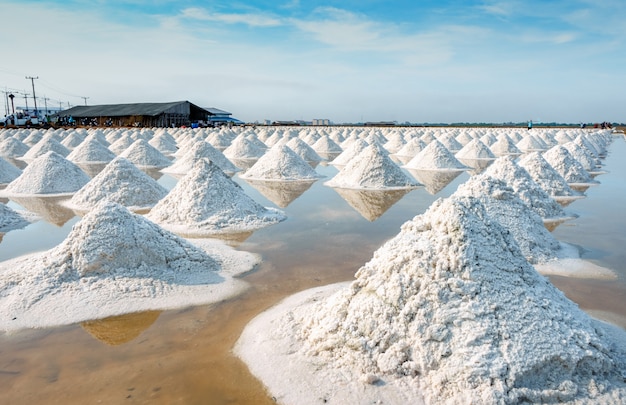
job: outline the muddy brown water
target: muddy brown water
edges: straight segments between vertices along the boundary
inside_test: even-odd
[[[423,188],[408,193],[399,200],[371,196],[346,199],[318,181],[290,202],[284,209],[289,218],[284,222],[229,242],[236,248],[262,254],[263,264],[243,277],[251,286],[242,296],[218,304],[168,311],[151,311],[44,330],[30,330],[0,336],[0,403],[5,404],[141,404],[145,403],[182,404],[270,404],[274,403],[261,384],[230,351],[244,327],[252,318],[290,294],[308,288],[352,279],[354,273],[384,241],[394,236],[403,222],[425,211],[436,198],[449,196],[469,175],[463,173],[433,195]],[[609,173],[596,177],[602,184],[587,190],[585,199],[573,202],[566,209],[579,215],[577,219],[558,226],[553,232],[558,239],[578,246],[584,259],[615,270],[619,278],[610,281],[588,280],[554,276],[551,281],[582,308],[626,326],[626,253],[623,248],[626,237],[626,218],[620,214],[626,195],[626,160],[620,157],[626,153],[626,144],[621,136],[612,145],[604,167]],[[54,246],[64,238],[78,218],[72,218],[63,222],[49,223],[42,221],[23,230],[6,233],[0,244],[0,260]],[[235,178],[253,198],[267,206],[276,206],[252,185]],[[331,166],[319,165],[316,170],[330,178],[337,170]],[[175,181],[164,176],[158,181],[171,186]]]

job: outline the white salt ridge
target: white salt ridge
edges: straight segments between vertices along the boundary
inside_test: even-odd
[[[416,188],[421,185],[406,174],[391,159],[386,151],[382,150],[381,146],[375,144],[367,146],[357,155],[331,179],[323,184],[327,186],[332,187],[354,189],[372,189],[376,190],[389,189],[405,189]]]
[[[93,137],[89,136],[70,153],[67,157],[67,159],[75,163],[107,163],[114,159],[117,156],[105,146]]]
[[[27,212],[14,210],[6,205],[0,202],[0,233],[5,233],[14,230],[22,228],[37,220],[39,218],[35,215]]]
[[[598,183],[570,153],[566,148],[560,145],[557,145],[544,153],[543,156],[546,161],[571,185],[590,185]]]
[[[240,135],[232,141],[232,143],[222,152],[226,157],[230,159],[257,159],[261,157],[266,151],[266,146],[261,147],[258,143],[251,140],[245,137]]]
[[[20,159],[28,161],[33,160],[41,156],[50,151],[54,152],[64,157],[69,156],[70,151],[50,135],[44,137],[36,144],[29,149],[29,151],[24,154]]]
[[[534,181],[549,195],[558,201],[576,199],[585,197],[582,193],[574,190],[568,185],[566,181],[543,157],[540,152],[533,152],[524,156],[519,160],[518,165],[525,169]]]
[[[198,141],[193,144],[189,150],[184,156],[177,160],[170,166],[161,170],[163,173],[184,174],[188,173],[193,167],[196,162],[204,158],[208,158],[223,171],[228,174],[232,174],[240,170],[237,167],[225,157],[223,153],[205,141]]]
[[[574,216],[566,214],[562,207],[539,186],[532,178],[525,169],[521,167],[514,161],[514,157],[510,156],[504,156],[495,160],[484,172],[487,175],[502,180],[515,190],[518,196],[536,212],[545,222],[558,221],[573,217]]]
[[[32,161],[23,171],[21,175],[7,186],[0,194],[7,195],[65,195],[72,194],[77,191],[89,182],[90,178],[80,168],[57,153],[50,151]]]
[[[143,139],[139,139],[118,156],[126,158],[139,168],[163,168],[171,165],[171,161],[164,155],[145,140]]]
[[[0,158],[0,184],[6,184],[11,182],[16,179],[21,175],[22,171],[18,168],[1,157]]]
[[[139,211],[148,209],[153,206],[169,192],[151,177],[140,170],[128,160],[122,157],[117,157],[104,167],[105,168],[76,193],[66,204],[70,208],[81,211],[87,211],[98,205],[101,201],[106,200],[122,205],[133,211]]]
[[[258,180],[281,181],[294,181],[315,180],[323,177],[316,172],[310,165],[287,146],[279,143],[266,152],[250,169],[240,176],[242,179]]]
[[[366,141],[361,139],[357,139],[334,159],[329,164],[339,166],[348,164],[352,159],[358,155],[365,149],[370,145]]]
[[[311,163],[316,163],[320,162],[324,160],[319,154],[304,141],[296,137],[295,137],[286,141],[286,145],[305,161]]]
[[[623,403],[626,399],[626,333],[592,319],[567,298],[525,260],[511,235],[487,215],[481,203],[475,198],[450,198],[435,202],[428,211],[403,225],[400,233],[376,251],[372,259],[356,273],[356,281],[326,298],[316,290],[305,292],[254,320],[246,327],[235,348],[236,352],[279,402],[287,404],[338,403],[531,403]]]
[[[556,259],[561,248],[560,244],[545,227],[541,218],[524,202],[516,195],[514,190],[503,181],[483,174],[472,177],[458,187],[452,197],[473,197],[479,199],[489,216],[501,224],[506,230],[510,231],[525,258],[532,264],[543,263]]]
[[[194,168],[176,184],[174,188],[148,213],[147,218],[169,230],[181,234],[199,236],[228,233],[245,232],[251,231],[280,222],[286,218],[283,212],[272,208],[265,208],[249,197],[241,187],[233,181],[216,165],[206,158],[195,164]]]
[[[30,147],[22,142],[18,138],[10,137],[5,139],[0,142],[0,156],[8,158],[18,158],[22,157],[26,153],[27,153]]]
[[[408,169],[425,170],[454,170],[462,171],[468,169],[446,148],[438,140],[434,140],[410,160],[404,167]]]
[[[13,331],[25,328],[42,328],[146,310],[168,309],[217,302],[241,293],[247,284],[233,277],[252,269],[259,261],[257,256],[231,249],[222,244],[202,242],[206,247],[200,248],[114,203],[103,202],[76,224],[66,239],[57,247],[46,252],[21,257],[0,264],[0,330]]]
[[[474,139],[468,143],[460,150],[454,155],[458,159],[484,159],[491,160],[496,158],[487,145],[478,139]]]

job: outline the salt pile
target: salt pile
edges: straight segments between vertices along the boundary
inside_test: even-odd
[[[396,156],[413,158],[413,157],[427,146],[418,138],[413,138],[406,143],[402,148],[395,153]]]
[[[33,160],[42,155],[48,152],[52,151],[64,157],[66,157],[71,152],[59,142],[51,135],[46,135],[48,136],[43,137],[40,141],[29,149],[29,151],[24,154],[21,159],[28,161]]]
[[[222,244],[214,244],[200,248],[114,203],[103,202],[76,224],[65,240],[58,246],[46,252],[21,257],[0,264],[0,330],[11,331],[26,328],[49,327],[145,310],[164,309],[211,303],[231,297],[245,289],[245,284],[233,276],[250,270],[258,261],[257,257],[248,253],[234,251]]]
[[[22,228],[28,225],[36,219],[35,215],[25,212],[20,212],[16,211],[4,204],[0,202],[0,233],[5,233],[9,231]]]
[[[457,141],[455,137],[451,134],[450,133],[446,133],[442,135],[437,139],[451,152],[457,152],[461,151],[464,147],[461,143]]]
[[[501,134],[493,144],[489,147],[493,154],[497,157],[508,155],[512,155],[517,156],[522,154],[522,153],[509,136],[505,134]]]
[[[153,206],[167,194],[167,190],[148,175],[140,170],[128,160],[122,157],[117,157],[75,194],[65,205],[75,210],[82,211],[88,211],[102,201],[106,200],[120,204],[134,211],[146,210]]]
[[[305,161],[311,164],[312,163],[314,164],[322,161],[323,159],[318,153],[305,142],[298,138],[294,137],[286,142],[286,145]]]
[[[540,152],[532,152],[522,157],[517,164],[525,169],[534,181],[549,195],[557,201],[567,201],[584,197],[584,195],[578,191],[573,190],[559,173],[543,158]]]
[[[491,151],[485,144],[478,139],[474,139],[468,143],[460,150],[454,155],[458,159],[495,159],[495,155]]]
[[[171,155],[175,153],[178,149],[176,145],[176,141],[174,139],[169,133],[165,132],[161,132],[148,141],[149,144],[159,150],[162,154],[167,155]]]
[[[342,148],[327,135],[323,135],[311,146],[315,151],[319,153],[329,154],[342,153]]]
[[[145,140],[144,139],[140,139],[135,142],[123,152],[119,156],[126,158],[139,168],[163,168],[171,165],[171,161],[164,155]]]
[[[64,135],[66,135],[61,142],[62,145],[71,150],[72,150],[83,142],[86,138],[84,134],[76,131],[69,131]]]
[[[523,257],[511,235],[488,216],[480,202],[473,198],[449,198],[437,202],[425,213],[404,224],[399,234],[376,251],[372,259],[356,273],[356,280],[346,288],[341,285],[306,291],[290,298],[248,324],[234,350],[280,403],[306,404],[321,403],[516,403],[528,402],[623,403],[626,399],[626,334],[590,318],[533,268]]]
[[[123,152],[131,146],[135,141],[128,132],[124,132],[119,138],[109,145],[108,149],[117,155],[121,154]]]
[[[23,156],[30,149],[28,145],[25,144],[16,138],[10,137],[5,139],[0,142],[0,156],[8,158],[18,158]]]
[[[245,137],[240,135],[222,152],[227,158],[232,159],[258,159],[264,154],[266,150],[265,146],[261,147],[258,143],[254,142],[249,139]]]
[[[355,157],[370,145],[366,141],[361,139],[357,139],[335,158],[330,164],[338,166],[345,165],[347,164]]]
[[[280,222],[286,218],[283,212],[272,208],[264,208],[247,195],[243,189],[229,178],[219,167],[206,158],[195,164],[194,168],[176,184],[169,194],[156,205],[146,217],[171,231],[181,234],[199,236],[224,233],[247,232]]]
[[[543,156],[546,161],[571,185],[590,185],[598,183],[570,153],[566,148],[560,145],[557,145],[544,153]]]
[[[563,210],[563,208],[536,183],[532,179],[526,170],[516,164],[513,156],[504,156],[495,160],[494,163],[487,168],[484,173],[494,178],[502,180],[514,190],[521,199],[533,209],[545,222],[556,221],[561,221],[573,217],[567,215]]]
[[[411,159],[404,167],[408,169],[425,170],[458,170],[462,171],[468,169],[446,148],[438,140],[433,140],[420,152]]]
[[[160,170],[164,173],[181,174],[187,174],[193,167],[196,162],[204,158],[208,158],[223,171],[228,174],[233,174],[239,170],[236,166],[225,157],[223,153],[205,141],[197,141],[182,158],[176,161],[171,166]]]
[[[574,159],[575,159],[581,164],[583,168],[591,173],[592,172],[597,170],[599,164],[598,160],[594,157],[592,153],[582,147],[578,144],[574,142],[569,142],[563,145],[570,153]]]
[[[559,243],[545,227],[541,218],[524,203],[504,181],[483,174],[474,176],[459,186],[453,197],[474,197],[480,200],[489,216],[498,222],[511,233],[525,258],[532,264],[543,263],[555,259],[561,247]]]
[[[525,153],[536,151],[543,151],[549,148],[540,138],[534,136],[534,135],[530,134],[522,138],[516,145],[518,149]]]
[[[315,180],[321,177],[310,165],[288,147],[279,143],[273,147],[262,156],[245,174],[239,176],[244,179],[277,181],[306,181]]]
[[[22,171],[1,157],[0,158],[0,184],[6,184],[11,182],[17,178],[21,175]]]
[[[67,159],[75,163],[107,163],[114,159],[117,156],[101,143],[97,141],[95,137],[89,136],[70,153],[67,157]]]
[[[367,145],[359,154],[349,161],[345,167],[330,180],[323,184],[327,186],[332,187],[354,189],[406,189],[415,188],[420,185],[401,170],[390,158],[387,152],[382,149],[378,144]]]
[[[38,157],[25,168],[20,176],[9,184],[0,194],[9,195],[38,195],[42,194],[51,195],[60,195],[71,194],[77,191],[91,180],[80,168],[57,153],[50,151]]]

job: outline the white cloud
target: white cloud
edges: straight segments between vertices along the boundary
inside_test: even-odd
[[[219,22],[229,24],[242,24],[254,27],[274,27],[283,25],[282,21],[278,18],[266,15],[254,13],[215,13],[199,8],[187,8],[181,11],[181,18],[188,18],[197,20]]]

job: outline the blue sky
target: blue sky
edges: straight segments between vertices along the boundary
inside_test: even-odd
[[[0,89],[33,93],[27,76],[39,76],[35,82],[37,97],[50,97],[49,104],[84,104],[101,104],[187,100],[204,107],[221,108],[246,121],[327,118],[337,123],[384,120],[403,122],[497,122],[520,121],[571,122],[626,121],[623,99],[626,93],[626,1],[620,0],[470,1],[306,1],[302,0],[272,1],[54,1],[2,1],[0,35],[4,53],[0,61]]]

